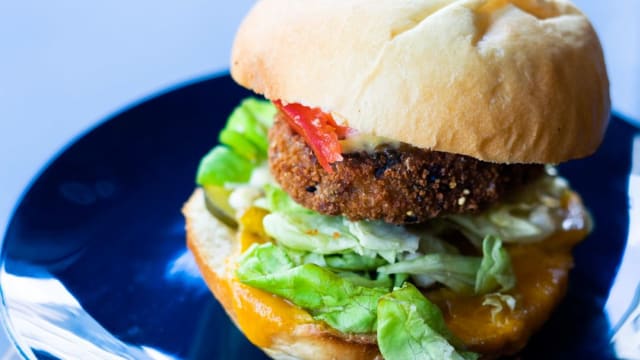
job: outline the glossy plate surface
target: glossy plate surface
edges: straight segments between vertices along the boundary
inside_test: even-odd
[[[216,142],[217,134],[230,112],[248,93],[225,76],[205,80],[165,93],[126,110],[83,136],[58,155],[37,178],[18,205],[4,239],[0,277],[3,304],[2,315],[15,343],[25,357],[49,358],[218,359],[260,359],[265,357],[236,330],[206,288],[185,248],[184,223],[180,208],[194,188],[194,175],[199,160]],[[583,196],[596,221],[595,232],[575,250],[576,262],[567,297],[551,319],[520,356],[525,359],[549,358],[551,353],[563,358],[615,358],[611,342],[612,326],[604,309],[621,260],[627,244],[631,220],[628,202],[633,140],[639,130],[614,117],[602,147],[594,157],[561,166],[561,172]],[[615,311],[622,314],[629,308],[632,299],[625,295]],[[631,273],[621,277],[636,286],[639,275]]]

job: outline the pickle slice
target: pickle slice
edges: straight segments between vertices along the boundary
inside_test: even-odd
[[[205,195],[205,201],[208,211],[215,217],[229,227],[233,229],[238,229],[238,223],[235,219],[235,210],[230,205],[228,200],[232,191],[221,186],[205,185],[204,187]]]

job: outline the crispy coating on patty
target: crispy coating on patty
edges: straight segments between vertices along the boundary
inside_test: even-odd
[[[543,165],[517,164],[497,164],[484,162],[467,156],[421,149],[405,144],[399,146],[380,146],[373,152],[360,152],[343,154],[344,160],[333,164],[334,173],[330,174],[321,167],[312,151],[301,136],[294,132],[279,114],[269,134],[269,162],[272,174],[283,189],[296,201],[306,207],[327,215],[344,215],[352,220],[374,219],[396,224],[419,223],[441,215],[477,212],[496,202],[513,189],[541,175],[544,171]]]

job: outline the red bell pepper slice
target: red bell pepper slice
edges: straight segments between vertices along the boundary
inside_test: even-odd
[[[318,108],[311,108],[300,104],[294,103],[285,105],[279,100],[273,102],[284,116],[290,126],[300,135],[304,138],[306,143],[312,150],[321,166],[329,173],[334,173],[331,164],[343,160],[342,153],[342,147],[339,140],[345,138],[348,134],[352,132],[352,129],[336,124],[331,114],[326,113]]]

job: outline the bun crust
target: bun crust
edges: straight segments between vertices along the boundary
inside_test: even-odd
[[[597,149],[605,131],[610,110],[609,87],[601,45],[588,19],[567,0],[427,0],[413,1],[375,0],[262,0],[257,2],[239,29],[233,48],[231,74],[237,82],[269,98],[319,107],[333,114],[338,121],[362,132],[390,138],[423,148],[466,155],[487,161],[505,163],[557,163],[589,155]]]
[[[252,294],[262,294],[254,289],[249,290],[235,279],[233,265],[240,252],[240,246],[235,233],[210,214],[206,208],[203,191],[198,188],[185,205],[183,211],[187,225],[187,243],[208,286],[238,328],[256,345],[274,359],[318,359],[322,360],[341,359],[366,360],[381,359],[377,345],[366,339],[353,338],[349,340],[329,329],[323,324],[316,322],[305,312],[271,295],[255,298]],[[261,331],[261,337],[252,336],[249,325]],[[283,323],[287,323],[292,317],[295,321],[283,329]],[[247,317],[252,314],[260,314],[260,317]]]

